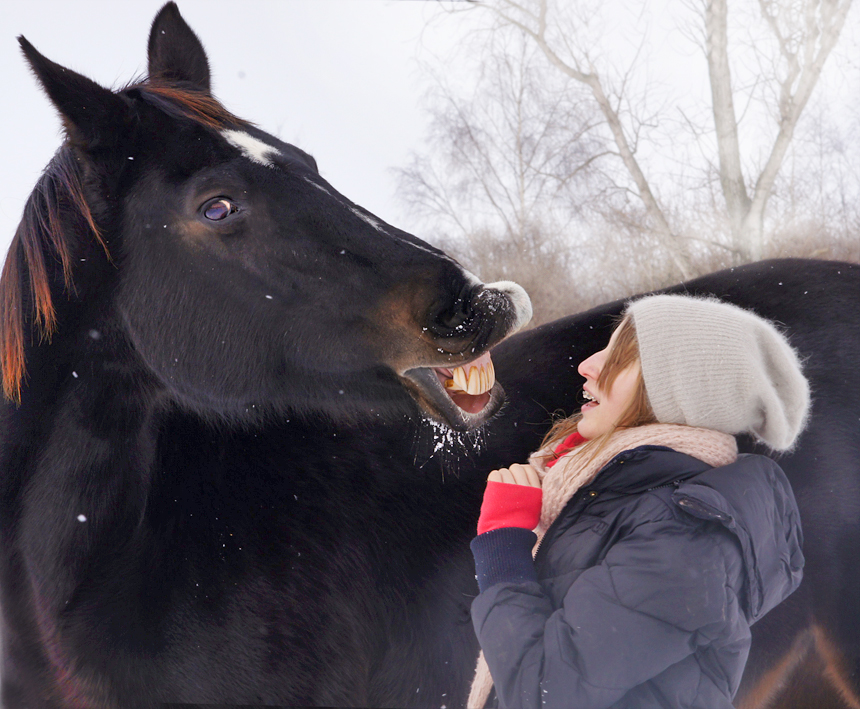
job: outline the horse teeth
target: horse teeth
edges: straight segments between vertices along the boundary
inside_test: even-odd
[[[463,392],[473,395],[478,395],[488,392],[495,385],[495,374],[493,364],[490,362],[485,364],[471,365],[467,371],[465,367],[458,367],[452,370],[452,377],[444,382],[445,388],[452,393]]]
[[[486,366],[482,370],[485,378],[484,387],[484,391],[486,392],[491,390],[495,384],[495,372],[494,367],[492,361],[489,361]]]
[[[458,389],[463,391],[467,390],[468,384],[467,377],[465,372],[462,367],[457,367],[452,371],[453,376],[453,380]]]
[[[468,393],[475,395],[483,393],[480,373],[478,367],[472,366],[470,369],[470,392]]]
[[[478,370],[476,366],[471,366],[467,378],[467,392],[471,395],[475,395],[479,393],[480,386]]]

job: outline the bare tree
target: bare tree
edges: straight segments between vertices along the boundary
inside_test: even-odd
[[[748,179],[744,175],[728,50],[727,0],[704,0],[701,6],[712,98],[712,111],[719,157],[719,177],[737,262],[762,258],[764,214],[798,121],[814,89],[825,62],[837,42],[852,0],[757,0],[760,12],[779,50],[769,75],[760,79],[777,87],[777,130],[764,165]],[[687,236],[674,229],[637,157],[635,119],[625,124],[618,109],[625,103],[628,87],[627,72],[610,93],[590,46],[567,24],[560,30],[559,8],[549,0],[498,0],[478,3],[478,7],[493,14],[502,25],[517,29],[533,41],[557,70],[588,88],[612,135],[618,155],[633,182],[652,229],[673,244],[672,256],[682,276],[689,276],[693,270]],[[583,14],[574,12],[572,21],[582,20]]]
[[[495,13],[502,22],[518,29],[533,40],[553,66],[571,79],[588,87],[613,138],[618,156],[632,179],[651,225],[652,229],[673,243],[671,256],[683,277],[692,276],[693,270],[686,242],[672,230],[661,206],[654,194],[636,156],[637,135],[629,137],[620,115],[621,107],[626,98],[624,92],[628,78],[626,73],[622,79],[620,90],[613,96],[607,93],[602,77],[593,60],[587,47],[575,44],[567,39],[571,35],[557,34],[554,41],[548,34],[551,21],[548,0],[536,0],[532,2],[511,0],[502,0],[494,3],[482,3],[478,5]]]
[[[602,0],[497,0],[468,4],[467,15],[481,22],[469,55],[480,57],[483,68],[474,84],[459,84],[443,71],[429,102],[433,125],[426,152],[401,171],[401,195],[443,244],[483,277],[517,279],[533,294],[539,322],[604,301],[663,286],[707,271],[772,255],[860,258],[860,148],[853,148],[860,118],[843,120],[852,105],[838,89],[804,112],[846,20],[850,0],[788,0],[777,8],[770,0],[738,0],[729,15],[725,0],[684,0],[669,24],[659,12],[645,13],[654,2],[632,5]],[[699,73],[681,71],[658,45],[668,43]]]
[[[736,249],[746,261],[762,259],[764,214],[799,119],[811,96],[827,58],[837,42],[852,0],[794,0],[778,3],[773,0],[757,0],[762,16],[772,31],[778,45],[780,61],[775,63],[773,78],[778,87],[778,129],[765,163],[748,190],[743,173],[728,53],[727,0],[707,0],[705,7],[706,46],[720,166],[720,179]]]
[[[769,235],[767,253],[774,256],[804,256],[816,258],[833,258],[860,263],[860,147],[850,137],[860,131],[860,110],[852,121],[850,115],[844,126],[833,125],[831,106],[819,103],[807,111],[796,129],[792,147],[788,154],[773,191],[772,201],[775,205],[766,228]]]
[[[598,122],[592,112],[581,110],[581,95],[565,83],[546,76],[545,67],[534,49],[520,37],[498,35],[490,39],[497,44],[485,56],[477,85],[469,88],[469,97],[458,94],[447,76],[437,77],[430,102],[431,130],[427,154],[414,156],[411,164],[400,171],[400,193],[413,212],[427,219],[435,240],[487,279],[505,278],[515,280],[528,289],[536,306],[536,323],[558,317],[578,305],[574,293],[553,292],[550,283],[568,283],[571,260],[575,258],[577,226],[588,209],[587,196],[609,188],[610,182],[599,170],[599,162],[610,153],[604,140],[594,132]]]

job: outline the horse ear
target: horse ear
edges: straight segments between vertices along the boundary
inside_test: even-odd
[[[210,71],[207,57],[201,42],[182,17],[175,2],[168,2],[158,13],[153,22],[148,44],[148,66],[150,78],[161,78],[170,81],[179,81],[191,83],[200,90],[210,93]]]
[[[121,97],[84,76],[63,67],[49,60],[36,50],[23,36],[19,36],[18,41],[28,63],[50,99],[60,113],[67,132],[72,143],[89,150],[112,145],[118,140],[127,126],[130,115],[129,106]]]

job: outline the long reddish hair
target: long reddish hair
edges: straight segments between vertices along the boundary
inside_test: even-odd
[[[596,382],[602,392],[609,392],[620,373],[639,362],[639,353],[634,324],[631,315],[624,315],[616,326],[617,336]],[[640,369],[632,397],[620,418],[608,432],[581,445],[581,449],[591,451],[591,455],[596,455],[605,445],[610,437],[617,429],[634,427],[657,422],[649,401]],[[545,436],[541,447],[550,450],[548,457],[552,457],[552,451],[565,439],[577,430],[577,426],[582,417],[581,412],[570,416],[557,420]]]

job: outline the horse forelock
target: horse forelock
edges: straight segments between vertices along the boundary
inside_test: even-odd
[[[84,194],[81,169],[71,148],[63,145],[43,173],[26,202],[22,219],[10,246],[0,279],[0,367],[2,371],[3,393],[8,400],[20,401],[21,388],[26,372],[24,349],[28,324],[35,326],[40,339],[50,338],[56,328],[56,318],[47,253],[60,262],[66,291],[73,291],[72,266],[73,239],[81,238],[77,230],[68,229],[69,217],[77,221],[108,251]]]
[[[127,86],[123,91],[136,91],[145,102],[173,117],[186,119],[215,130],[221,130],[228,126],[247,126],[251,123],[232,114],[215,98],[207,92],[180,86],[175,83],[155,77],[150,78]]]

